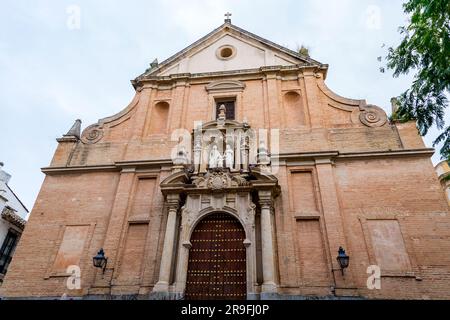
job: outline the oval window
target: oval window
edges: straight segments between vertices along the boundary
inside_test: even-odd
[[[232,58],[235,56],[236,52],[235,48],[229,45],[219,47],[216,53],[217,57],[223,60],[227,60]]]

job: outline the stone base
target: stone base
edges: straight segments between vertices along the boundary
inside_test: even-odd
[[[247,300],[260,300],[260,294],[258,293],[247,293]]]
[[[280,296],[278,293],[274,292],[261,292],[259,296],[260,296],[260,300],[280,300]]]
[[[154,291],[149,294],[147,299],[150,300],[183,300],[184,296],[184,294],[183,293],[175,292],[156,292]]]
[[[277,293],[277,285],[273,282],[266,282],[268,283],[263,283],[261,286],[261,293]]]
[[[335,288],[335,294],[338,296],[349,296],[353,297],[358,296],[358,292],[357,288]]]
[[[153,288],[152,292],[162,292],[162,293],[170,291],[169,290],[169,284],[166,282],[157,282]]]
[[[72,297],[68,296],[63,299],[66,300],[184,300],[184,294],[180,292],[151,292],[150,294],[142,295],[138,294],[124,295],[89,295]],[[247,293],[247,300],[364,300],[368,298],[357,296],[336,296],[332,295],[328,296],[314,296],[294,295],[262,292],[264,293]],[[62,300],[61,297],[52,297],[1,297],[0,300]]]
[[[361,300],[368,299],[363,297],[347,296],[336,296],[332,295],[326,296],[315,296],[293,295],[283,294],[273,293],[261,293],[260,296],[260,300]]]

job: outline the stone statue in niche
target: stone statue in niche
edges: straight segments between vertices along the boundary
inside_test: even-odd
[[[216,144],[213,144],[209,156],[209,168],[219,168],[223,167],[223,161],[222,156],[218,150],[218,148]]]
[[[228,168],[232,169],[234,165],[234,152],[229,144],[226,145],[225,156],[225,164]]]
[[[220,104],[219,111],[218,120],[226,120],[226,108],[224,104],[222,104],[221,106]]]

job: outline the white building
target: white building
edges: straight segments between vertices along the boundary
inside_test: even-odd
[[[19,199],[8,185],[11,175],[1,169],[4,167],[2,162],[0,162],[0,211],[1,215],[0,222],[0,285],[2,284],[4,275],[5,275],[12,258],[13,254],[24,228],[28,214],[28,210]]]

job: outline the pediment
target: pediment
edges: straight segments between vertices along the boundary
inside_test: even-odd
[[[221,129],[219,128],[225,129],[229,129],[233,128],[234,129],[243,128],[246,126],[245,125],[235,120],[225,120],[222,125],[219,125],[217,120],[214,120],[207,122],[202,125],[202,129],[206,130],[207,129]]]
[[[221,92],[232,91],[242,91],[245,87],[245,83],[241,82],[242,81],[230,80],[217,80],[219,81],[214,81],[207,85],[206,85],[205,89],[209,92],[218,92],[223,91]]]
[[[173,74],[189,73],[192,74],[238,70],[260,68],[266,66],[287,66],[299,64],[321,65],[321,63],[249,32],[229,23],[225,23],[205,36],[166,60],[159,64],[155,64],[136,80],[149,76],[169,76]],[[225,50],[226,55],[222,55],[221,50]]]
[[[258,168],[254,168],[251,170],[251,174],[257,181],[264,182],[271,182],[275,184],[278,182],[278,179],[271,173],[267,170],[262,169],[257,167]]]
[[[189,178],[187,174],[183,171],[180,171],[170,175],[167,177],[160,183],[161,187],[173,185],[183,185],[189,181]]]
[[[232,172],[227,168],[218,168],[206,170],[206,173],[196,173],[186,174],[186,171],[176,172],[168,176],[160,185],[163,193],[173,192],[175,191],[179,193],[187,192],[194,193],[204,190],[211,191],[222,191],[234,189],[248,190],[265,189],[274,189],[278,194],[278,179],[272,174],[263,169],[255,167],[246,173],[238,172]]]

